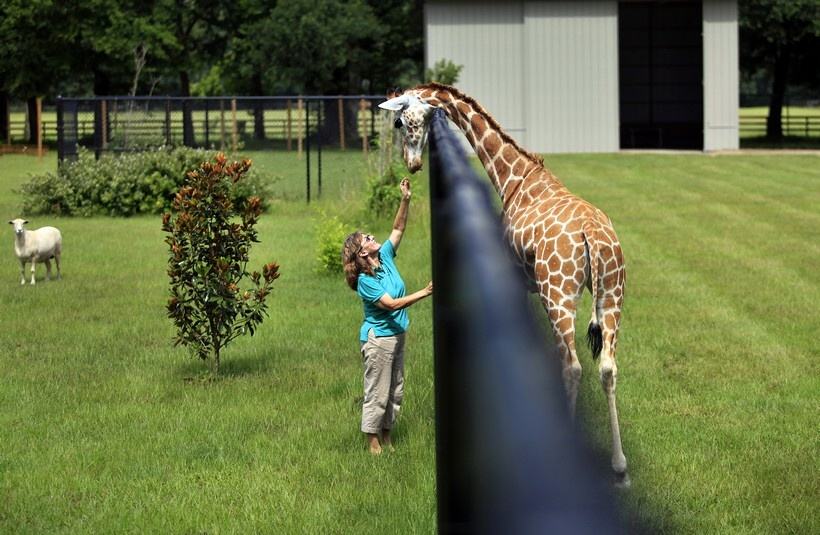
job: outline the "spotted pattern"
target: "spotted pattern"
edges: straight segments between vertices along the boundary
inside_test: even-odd
[[[626,461],[621,448],[615,401],[616,368],[615,353],[624,295],[625,269],[622,249],[610,219],[602,211],[570,192],[544,165],[539,157],[520,148],[475,100],[454,88],[437,84],[426,84],[407,91],[422,102],[445,111],[450,119],[462,130],[477,154],[502,200],[505,235],[527,277],[531,290],[538,293],[547,313],[562,359],[563,373],[570,409],[573,414],[582,370],[575,349],[575,324],[577,304],[585,287],[594,294],[591,324],[600,326],[603,344],[599,366],[600,380],[609,400],[613,442],[613,467],[618,474],[626,475]],[[403,144],[424,143],[430,113],[421,106],[409,106],[401,112],[405,123]]]

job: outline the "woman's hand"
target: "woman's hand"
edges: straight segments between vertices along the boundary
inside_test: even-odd
[[[434,282],[430,281],[427,286],[423,290],[427,296],[432,295],[433,291],[433,283]]]
[[[400,184],[400,188],[402,195],[402,200],[410,200],[412,193],[411,194],[410,183],[409,178],[406,177],[401,180]]]

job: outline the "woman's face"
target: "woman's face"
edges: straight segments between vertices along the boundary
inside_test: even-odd
[[[381,244],[375,240],[374,236],[371,234],[362,233],[360,243],[359,254],[363,256],[368,256],[376,252],[380,249]]]

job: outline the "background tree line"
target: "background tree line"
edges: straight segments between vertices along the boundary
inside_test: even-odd
[[[388,87],[419,82],[423,75],[423,1],[417,0],[132,0],[6,0],[0,3],[0,118],[7,117],[9,99],[26,100],[32,108],[36,97],[52,98],[58,95],[223,95],[336,94],[383,93]]]
[[[9,99],[27,100],[32,107],[35,97],[129,94],[196,95],[352,94],[381,93],[393,85],[408,86],[423,79],[423,0],[39,0],[5,0],[0,3],[0,136],[4,137]],[[741,68],[743,80],[759,80],[770,92],[770,136],[778,137],[780,112],[788,84],[800,84],[815,92],[820,85],[820,0],[739,0]]]

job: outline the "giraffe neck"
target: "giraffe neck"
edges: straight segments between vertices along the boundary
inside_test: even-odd
[[[438,84],[427,84],[417,87],[418,96],[422,101],[444,110],[450,119],[462,130],[488,174],[505,207],[520,187],[524,179],[534,172],[545,169],[541,158],[522,149],[505,133],[494,119],[473,99],[454,88]],[[551,174],[543,173],[547,180],[553,180],[557,182]]]

